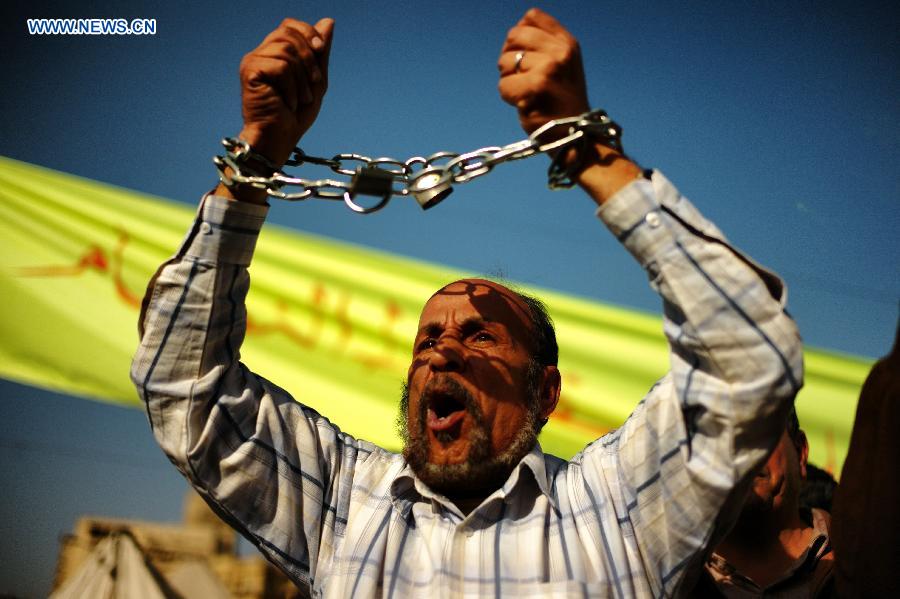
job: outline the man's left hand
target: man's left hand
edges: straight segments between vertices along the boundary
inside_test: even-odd
[[[536,8],[531,8],[508,33],[497,64],[501,74],[498,88],[502,99],[517,108],[521,126],[529,134],[550,120],[579,115],[589,110],[583,66],[578,41],[553,17]]]

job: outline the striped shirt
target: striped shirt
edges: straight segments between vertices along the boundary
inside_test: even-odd
[[[181,249],[152,279],[141,320],[142,339],[131,373],[146,407],[153,432],[167,455],[214,508],[309,595],[329,597],[588,596],[631,597],[672,596],[684,591],[692,574],[702,568],[705,551],[736,513],[735,488],[744,486],[782,433],[790,402],[802,382],[802,352],[797,330],[784,308],[785,292],[781,281],[737,252],[658,171],[650,179],[632,182],[598,210],[599,217],[643,267],[664,302],[664,328],[671,347],[671,369],[644,397],[622,427],[593,442],[568,462],[533,448],[500,487],[468,515],[418,480],[401,456],[350,436],[238,361],[238,350],[245,331],[244,299],[249,286],[247,267],[268,208],[207,195]]]

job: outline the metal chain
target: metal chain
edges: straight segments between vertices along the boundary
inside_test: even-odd
[[[402,161],[386,157],[372,158],[358,154],[342,153],[329,158],[310,156],[298,147],[284,165],[294,167],[307,163],[329,167],[334,173],[350,177],[350,181],[331,179],[307,179],[291,176],[278,169],[264,157],[254,152],[247,142],[236,138],[222,139],[227,155],[213,157],[221,182],[227,186],[246,185],[266,190],[270,197],[290,201],[301,201],[313,198],[344,201],[355,213],[370,213],[383,208],[393,196],[413,196],[424,210],[437,204],[452,192],[452,185],[467,182],[484,175],[500,164],[567,147],[593,138],[621,152],[621,128],[602,110],[594,110],[575,117],[551,120],[524,139],[504,146],[488,146],[464,153],[441,151],[426,157],[414,156]],[[548,184],[551,189],[571,187],[575,173],[568,172],[555,160],[550,169]],[[375,205],[365,207],[353,201],[358,194],[380,198]],[[250,162],[263,165],[270,175],[262,176]],[[286,187],[298,187],[301,191],[289,193],[281,190]]]

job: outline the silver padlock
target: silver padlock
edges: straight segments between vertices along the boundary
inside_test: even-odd
[[[453,192],[451,173],[446,169],[438,167],[428,167],[416,173],[410,181],[408,188],[424,211],[439,203]]]

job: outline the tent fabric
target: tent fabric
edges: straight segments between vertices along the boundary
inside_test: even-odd
[[[101,540],[95,547],[79,570],[50,595],[50,599],[82,599],[88,597],[96,599],[174,599],[173,595],[162,587],[158,580],[158,574],[152,571],[143,553],[128,534],[115,534]]]
[[[190,561],[179,565],[165,574],[165,578],[174,591],[184,599],[230,599],[231,596],[226,587],[206,563],[198,561]]]
[[[73,395],[137,406],[139,401],[127,375],[137,342],[135,322],[146,283],[159,264],[176,250],[195,213],[189,206],[0,157],[0,232],[4,245],[0,268],[0,376]],[[253,283],[248,302],[248,330],[241,357],[253,370],[274,381],[348,432],[391,449],[401,447],[394,425],[401,384],[405,377],[419,311],[431,293],[448,282],[471,273],[270,225],[263,229],[250,271]],[[544,299],[558,328],[563,398],[540,438],[545,451],[568,458],[601,434],[620,425],[654,381],[668,370],[667,348],[660,317],[543,289],[521,286],[522,290]],[[812,462],[838,473],[847,449],[858,392],[872,361],[827,351],[806,348],[806,386],[798,396],[798,412],[810,441]]]

